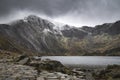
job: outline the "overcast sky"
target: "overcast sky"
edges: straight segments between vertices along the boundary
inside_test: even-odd
[[[9,22],[13,20],[24,18],[24,17],[29,15],[32,14],[40,16],[44,18],[48,18],[58,22],[64,23],[80,27],[85,25],[92,26],[99,24],[105,23],[114,22],[118,20],[120,20],[120,0],[0,0],[0,23],[4,23]]]

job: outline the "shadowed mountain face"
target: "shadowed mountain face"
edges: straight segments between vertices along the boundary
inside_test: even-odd
[[[120,55],[120,32],[120,21],[113,23],[107,23],[102,25],[98,25],[94,27],[90,27],[86,26],[82,27],[83,28],[72,27],[68,25],[60,26],[64,29],[61,29],[54,23],[36,16],[32,15],[29,16],[25,18],[26,19],[16,21],[10,24],[0,24],[0,49],[5,50],[13,51],[17,51],[21,53],[26,53],[30,55],[32,54],[33,55]]]
[[[13,23],[9,25],[0,25],[0,35],[6,39],[13,45],[14,45],[15,48],[23,52],[23,51],[27,51],[32,52],[30,51],[37,53],[60,53],[62,54],[64,50],[63,46],[62,48],[62,43],[61,43],[59,38],[61,35],[61,34],[53,29],[54,26],[56,26],[52,23],[48,21],[32,15],[30,16],[29,16],[23,20],[20,20]],[[2,49],[2,46],[1,47]]]
[[[118,21],[114,23],[106,23],[102,25],[98,25],[92,28],[93,27],[89,27],[85,26],[81,28],[84,30],[90,32],[94,35],[99,35],[105,33],[109,34],[110,35],[115,35],[120,34],[120,21]]]

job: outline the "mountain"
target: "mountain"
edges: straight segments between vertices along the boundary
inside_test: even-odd
[[[0,36],[5,39],[6,39],[9,44],[10,48],[8,48],[6,49],[14,48],[19,51],[22,52],[40,53],[42,54],[47,53],[51,54],[52,56],[52,53],[59,53],[63,55],[64,49],[61,42],[60,43],[60,38],[58,37],[62,36],[61,33],[53,29],[54,26],[56,26],[52,23],[46,20],[42,19],[39,17],[32,15],[29,16],[25,18],[26,19],[16,21],[10,24],[1,24],[0,27]],[[8,47],[8,44],[4,44],[0,46],[2,50],[3,45],[4,46]]]
[[[21,54],[34,55],[120,55],[120,21],[118,21],[114,23],[106,23],[102,25],[98,25],[94,27],[92,27],[84,26],[80,28],[68,25],[63,25],[63,24],[59,27],[56,23],[45,19],[43,19],[34,15],[29,15],[31,16],[26,17],[23,19],[12,22],[8,24],[0,24],[0,49],[3,50],[9,51],[23,53]]]
[[[110,35],[115,35],[120,34],[120,21],[118,21],[114,23],[107,23],[100,25],[98,25],[92,28],[93,27],[89,27],[85,26],[81,28],[84,30],[90,32],[94,35],[98,35],[101,34],[106,33]]]

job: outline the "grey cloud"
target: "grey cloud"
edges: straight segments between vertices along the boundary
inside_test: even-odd
[[[85,21],[90,23],[91,21],[91,24],[96,24],[100,23],[113,21],[118,20],[120,19],[120,14],[119,16],[120,10],[120,0],[0,0],[0,18],[3,17],[10,15],[11,15],[11,12],[21,10],[29,10],[38,13],[42,13],[52,18],[57,18],[59,15],[62,19],[63,15],[67,22],[68,17],[70,17],[70,19],[75,19],[73,20],[77,22],[82,21],[85,23]],[[77,16],[77,20],[76,18]],[[68,14],[70,15],[67,15]]]
[[[6,15],[10,13],[8,12],[14,11],[12,10],[17,10],[21,9],[19,10],[25,9],[32,10],[37,12],[41,12],[43,13],[52,16],[50,15],[55,15],[65,13],[71,9],[71,8],[75,6],[76,1],[78,2],[79,0],[73,1],[75,0],[1,0],[0,3],[0,16]]]

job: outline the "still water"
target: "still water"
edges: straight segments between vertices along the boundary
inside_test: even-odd
[[[119,64],[120,66],[120,57],[116,57],[112,56],[108,57],[110,56],[105,57],[107,56],[44,56],[40,59],[44,59],[48,58],[52,60],[56,60],[62,62],[63,64],[74,65],[106,65]]]

